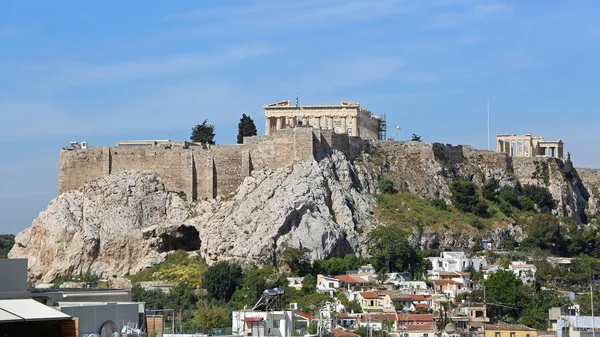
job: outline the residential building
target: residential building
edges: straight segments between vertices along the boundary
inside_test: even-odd
[[[397,314],[393,313],[366,313],[358,315],[357,320],[357,325],[367,327],[376,331],[384,330],[388,331],[391,330],[395,330],[398,318]]]
[[[356,328],[357,326],[357,319],[359,314],[351,313],[340,313],[335,316],[335,325],[338,326],[346,328]]]
[[[359,275],[365,274],[372,275],[376,274],[376,270],[375,269],[371,264],[369,264],[359,267],[358,272]]]
[[[331,332],[333,335],[333,337],[359,337],[361,336],[355,333],[343,330],[339,328],[333,328],[332,327]]]
[[[43,331],[45,336],[71,336],[64,333],[65,330],[76,331],[77,327],[77,321],[67,314],[31,299],[28,289],[27,282],[27,259],[8,259],[4,258],[0,260],[0,268],[3,272],[0,278],[0,336],[28,336],[39,335],[39,331]]]
[[[297,290],[301,290],[302,288],[304,278],[302,277],[287,277],[286,279],[288,283],[288,287],[293,288]]]
[[[500,323],[496,324],[485,324],[485,337],[537,337],[537,330],[526,326],[522,324],[513,324]]]
[[[361,306],[362,312],[383,312],[383,307],[381,303],[380,298],[378,294],[374,292],[360,292],[358,301]]]
[[[334,293],[340,288],[342,282],[338,279],[334,277],[330,276],[326,276],[318,273],[317,278],[317,292],[329,295],[329,296],[334,297]]]
[[[557,321],[556,327],[556,331],[557,337],[591,337],[594,335],[592,331],[594,327],[596,331],[595,335],[600,336],[599,328],[600,330],[600,317],[582,316],[560,316]]]
[[[396,326],[396,328],[401,337],[434,337],[434,332],[433,315],[429,314],[398,314],[398,320]]]
[[[536,266],[532,264],[528,264],[523,261],[515,261],[507,268],[514,273],[517,277],[521,279],[523,283],[529,283],[534,281],[537,270]]]
[[[294,311],[288,310],[258,311],[247,311],[241,310],[232,312],[232,335],[257,336],[255,337],[264,336],[291,337],[295,329],[294,318]]]
[[[434,288],[436,294],[442,294],[451,299],[454,299],[458,294],[462,293],[469,292],[469,288],[464,287],[464,283],[450,279],[443,279],[439,280],[433,280]]]
[[[460,272],[465,271],[471,266],[477,271],[481,270],[487,263],[485,258],[481,257],[468,258],[464,252],[445,251],[440,254],[440,257],[428,257],[432,264],[432,272],[437,272],[441,271],[446,272]]]

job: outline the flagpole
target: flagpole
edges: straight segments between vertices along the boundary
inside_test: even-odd
[[[487,149],[489,152],[490,148],[490,123],[489,106],[489,98],[487,101]]]

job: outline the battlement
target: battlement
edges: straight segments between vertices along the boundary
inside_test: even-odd
[[[137,170],[156,172],[168,191],[184,192],[188,199],[214,198],[218,196],[225,196],[233,194],[246,177],[256,170],[276,169],[308,160],[318,160],[333,150],[342,151],[351,161],[361,153],[365,140],[345,134],[337,134],[330,130],[320,130],[307,127],[278,130],[267,136],[244,137],[244,144],[203,146],[197,143],[162,141],[136,141],[118,142],[116,147],[103,146],[61,150],[60,157],[58,193],[80,188],[84,184],[107,176],[114,173]]]

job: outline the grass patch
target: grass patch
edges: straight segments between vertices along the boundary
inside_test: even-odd
[[[191,288],[199,286],[202,275],[207,268],[207,266],[203,259],[198,255],[189,259],[187,252],[179,250],[168,255],[166,259],[162,262],[128,277],[133,284],[145,281],[155,281],[171,283],[187,283]]]
[[[377,203],[375,208],[375,212],[378,219],[387,225],[394,226],[407,231],[411,231],[416,228],[421,231],[425,228],[429,228],[435,231],[442,231],[450,229],[463,233],[472,233],[506,225],[506,216],[499,211],[497,205],[486,201],[490,215],[490,218],[482,218],[470,213],[466,213],[460,212],[451,206],[441,207],[439,200],[430,200],[422,199],[411,193],[406,192],[397,194],[383,194],[377,196]]]

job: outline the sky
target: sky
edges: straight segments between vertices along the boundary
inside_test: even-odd
[[[14,233],[26,228],[57,194],[59,149],[72,141],[86,141],[91,145],[113,145],[118,140],[145,139],[188,140],[192,126],[206,120],[216,126],[216,141],[220,144],[235,143],[240,114],[247,113],[255,120],[260,134],[264,134],[264,104],[288,99],[294,101],[298,87],[300,104],[339,104],[340,100],[357,102],[378,115],[386,114],[389,137],[397,124],[401,130],[396,139],[408,139],[414,132],[425,140],[487,148],[487,99],[490,103],[491,147],[496,133],[534,134],[549,140],[562,139],[576,167],[600,167],[598,94],[600,90],[600,2],[596,0],[561,1],[555,0],[504,1],[500,0],[403,0],[141,1],[110,0],[96,1],[54,1],[0,0],[0,113],[2,124],[0,135],[0,233]]]

